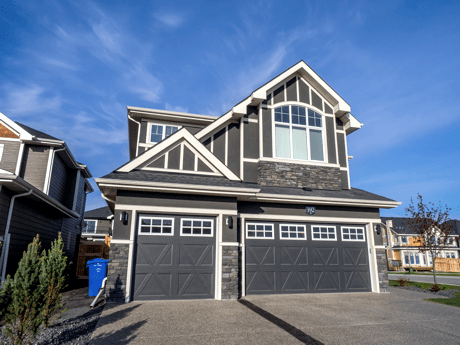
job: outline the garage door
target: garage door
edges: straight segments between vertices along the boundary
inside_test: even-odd
[[[133,297],[134,300],[194,299],[214,298],[215,283],[215,222],[214,218],[170,216],[160,216],[140,215],[138,221],[137,241],[136,248]]]
[[[304,293],[351,292],[371,291],[367,243],[365,227],[356,225],[298,224],[291,223],[269,222],[264,223],[247,221],[245,227],[245,282],[246,294],[281,294]]]

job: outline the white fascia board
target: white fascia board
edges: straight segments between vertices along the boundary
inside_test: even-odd
[[[344,124],[344,129],[347,135],[348,135],[359,129],[363,126],[363,123],[361,123],[350,113],[343,115],[340,119]]]
[[[290,195],[272,194],[258,193],[255,200],[265,201],[280,202],[288,202],[293,203],[306,202],[320,204],[343,205],[353,206],[354,205],[373,207],[384,208],[392,208],[396,207],[403,202],[389,201],[380,201],[360,199],[329,198],[325,197],[318,197],[300,196]]]
[[[33,140],[34,137],[28,132],[18,125],[12,120],[2,113],[0,111],[0,120],[6,124],[14,132],[18,135],[20,140]]]
[[[127,107],[128,115],[152,118],[153,119],[158,117],[164,119],[169,118],[173,121],[180,122],[182,121],[187,123],[188,122],[199,123],[203,125],[207,125],[213,122],[217,119],[215,116],[205,115],[193,114],[182,112],[171,111],[145,108],[133,107],[129,106]]]
[[[267,83],[253,92],[251,95],[238,104],[230,111],[219,118],[214,122],[196,134],[197,139],[201,139],[223,125],[232,118],[239,118],[246,113],[246,107],[249,105],[259,105],[266,97],[266,92],[290,76],[298,73],[310,83],[317,91],[321,93],[326,100],[334,106],[334,113],[340,115],[351,112],[351,106],[344,100],[318,75],[303,61],[299,62]]]
[[[168,147],[182,139],[186,141],[197,151],[214,167],[227,178],[233,181],[241,181],[241,179],[236,175],[216,157],[194,136],[190,132],[184,128],[183,128],[178,131],[133,160],[115,171],[120,172],[129,172],[135,169]]]

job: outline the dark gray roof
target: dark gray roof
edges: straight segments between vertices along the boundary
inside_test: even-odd
[[[256,183],[252,183],[232,181],[224,177],[220,177],[203,175],[162,172],[142,171],[138,170],[127,173],[123,172],[113,172],[102,177],[108,179],[115,179],[132,181],[174,183],[210,186],[217,186],[241,188],[247,188],[260,189],[260,193],[271,194],[320,197],[382,201],[394,201],[384,197],[359,189],[353,188],[349,190],[317,190],[306,191],[300,188],[276,187],[261,186]]]
[[[416,234],[415,230],[408,227],[408,222],[410,218],[404,217],[381,217],[381,221],[385,224],[387,220],[392,220],[393,225],[392,229],[399,234]],[[449,223],[453,223],[453,229],[451,233],[453,235],[460,235],[460,221],[458,220],[450,220]]]
[[[34,136],[38,138],[53,140],[57,140],[62,141],[61,139],[58,139],[52,136],[40,131],[34,129],[18,122],[14,122],[18,125],[33,136]]]
[[[113,214],[108,206],[104,206],[106,207],[103,207],[87,211],[84,214],[84,218],[87,219],[106,219]]]

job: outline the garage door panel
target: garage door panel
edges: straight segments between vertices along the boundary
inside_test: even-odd
[[[207,297],[212,297],[214,275],[211,273],[206,274],[204,273],[179,273],[178,277],[179,287],[178,296],[183,296],[194,297],[198,296]]]
[[[171,286],[172,274],[168,273],[162,274],[154,274],[151,273],[147,274],[136,274],[136,279],[138,279],[142,282],[135,293],[139,297],[144,299],[148,299],[154,296],[157,297],[163,297],[171,295]]]
[[[251,291],[257,293],[273,293],[275,290],[275,281],[276,277],[275,275],[275,271],[269,271],[247,272],[249,273],[247,277],[250,281],[248,282],[247,287],[248,291]]]
[[[308,271],[281,271],[281,290],[285,292],[296,293],[303,292],[307,292],[309,289],[309,281],[308,277],[309,273]]]
[[[339,264],[338,255],[338,248],[334,247],[324,247],[322,248],[313,248],[313,265],[320,265],[324,266],[333,265],[337,265]]]
[[[275,265],[275,246],[271,245],[266,246],[258,245],[255,245],[248,247],[247,256],[247,265]]]
[[[308,265],[308,251],[306,247],[298,246],[284,246],[280,247],[281,255],[280,254],[281,265]]]
[[[365,291],[369,289],[370,287],[370,282],[368,272],[364,271],[363,272],[357,271],[345,271],[344,274],[346,286],[346,289],[351,290],[360,290]]]
[[[344,265],[350,266],[367,266],[368,264],[368,259],[367,252],[366,248],[343,248],[343,259]]]
[[[316,271],[313,273],[314,285],[314,290],[323,292],[330,291],[340,291],[340,271]]]
[[[212,249],[214,247],[211,245],[187,244],[181,244],[180,247],[179,262],[179,266],[214,266],[214,257]]]

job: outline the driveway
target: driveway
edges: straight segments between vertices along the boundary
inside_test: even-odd
[[[460,329],[457,324],[460,317],[460,308],[424,301],[428,294],[394,288],[390,288],[391,293],[383,294],[365,293],[252,296],[239,301],[217,301],[213,300],[191,301],[134,302],[122,305],[107,305],[92,336],[91,344],[276,344],[452,344],[458,344],[460,340]]]
[[[433,284],[434,283],[434,279],[432,275],[426,275],[404,274],[389,274],[388,276],[390,280],[396,280],[400,278],[403,278],[411,280],[409,281],[420,282],[429,283]],[[453,276],[437,275],[437,280],[438,284],[442,284],[455,285],[460,286],[460,276]]]

